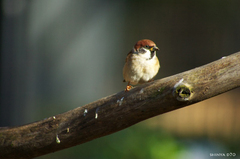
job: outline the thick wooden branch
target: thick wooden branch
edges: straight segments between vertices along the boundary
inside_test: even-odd
[[[65,113],[50,117],[41,121],[22,126],[9,128],[0,128],[0,158],[32,158],[84,143],[89,141],[121,130],[139,122],[157,115],[181,108],[206,99],[240,86],[240,52],[239,52],[211,63],[185,72],[136,87],[128,92],[123,91],[78,108],[69,111]]]

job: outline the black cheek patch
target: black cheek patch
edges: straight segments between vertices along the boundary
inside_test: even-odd
[[[145,49],[141,48],[139,49],[139,53],[146,53]]]

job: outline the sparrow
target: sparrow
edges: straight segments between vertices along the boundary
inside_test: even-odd
[[[143,84],[144,83],[148,82],[153,81],[153,79],[157,74],[159,70],[160,66],[159,60],[158,59],[156,55],[156,53],[159,49],[154,42],[148,39],[144,39],[137,42],[132,49],[127,55],[123,69],[123,75],[124,79],[123,82],[127,82],[128,83],[126,87],[125,91],[129,91],[132,87],[131,85]]]

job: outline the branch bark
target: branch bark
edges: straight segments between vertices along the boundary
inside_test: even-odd
[[[30,124],[17,127],[3,128],[0,129],[0,158],[32,158],[84,143],[97,138],[119,131],[139,122],[157,115],[161,114],[190,105],[212,97],[240,86],[240,52],[239,52],[200,67],[175,75],[136,87],[128,92],[123,91],[113,95],[106,97],[94,102],[67,112],[36,122]]]

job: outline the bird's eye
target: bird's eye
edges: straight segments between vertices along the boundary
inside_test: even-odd
[[[149,45],[144,46],[147,48],[149,48]]]

